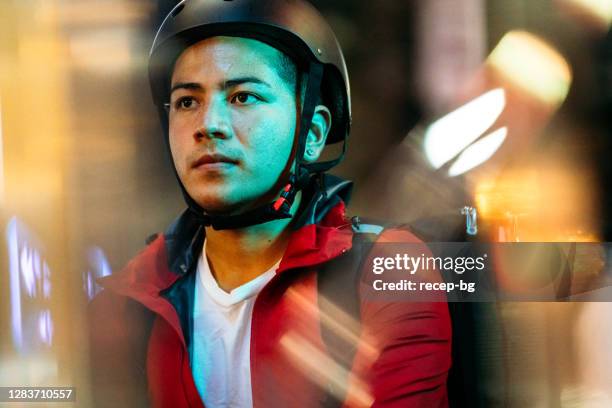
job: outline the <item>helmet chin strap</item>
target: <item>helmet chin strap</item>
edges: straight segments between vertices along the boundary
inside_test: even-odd
[[[196,203],[189,195],[180,181],[179,183],[188,206],[202,225],[211,227],[216,230],[238,229],[269,222],[275,220],[291,218],[290,210],[298,191],[305,187],[309,180],[311,171],[320,167],[308,165],[302,161],[306,147],[307,136],[310,129],[315,108],[318,101],[323,72],[323,65],[312,61],[309,68],[303,104],[299,124],[299,131],[295,153],[290,156],[286,169],[291,169],[294,159],[296,163],[295,172],[283,171],[277,184],[281,184],[284,177],[288,179],[281,191],[279,197],[273,201],[242,213],[229,215],[217,214],[209,214]],[[289,172],[289,177],[285,176]]]

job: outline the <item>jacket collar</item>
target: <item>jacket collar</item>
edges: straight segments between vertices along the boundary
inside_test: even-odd
[[[194,267],[199,256],[204,238],[204,231],[189,211],[185,211],[168,229],[165,234],[159,236],[119,272],[97,280],[103,287],[123,295],[131,297],[155,310],[157,302],[161,301],[160,292],[166,289]],[[352,229],[345,215],[345,203],[350,197],[352,183],[331,175],[322,175],[313,179],[310,184],[304,191],[304,195],[310,198],[298,217],[286,251],[281,262],[277,273],[282,273],[290,269],[306,267],[326,262],[349,250],[352,244]]]

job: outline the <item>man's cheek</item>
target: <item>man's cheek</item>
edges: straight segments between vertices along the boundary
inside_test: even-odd
[[[171,130],[169,134],[169,145],[172,158],[175,165],[175,166],[179,164],[180,160],[180,151],[178,142],[174,132]]]

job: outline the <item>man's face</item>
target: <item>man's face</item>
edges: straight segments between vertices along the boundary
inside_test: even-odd
[[[214,37],[200,42],[186,49],[176,62],[172,76],[172,87],[169,116],[169,138],[172,157],[180,179],[190,196],[203,208],[209,212],[241,211],[253,205],[257,199],[271,200],[276,193],[273,189],[289,158],[292,149],[297,118],[295,86],[282,77],[278,66],[281,60],[279,51],[257,40],[229,37]]]

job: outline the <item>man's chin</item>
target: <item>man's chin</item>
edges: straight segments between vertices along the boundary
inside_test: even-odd
[[[225,200],[218,199],[214,198],[207,197],[205,198],[200,198],[195,200],[199,205],[207,214],[214,215],[232,215],[241,213],[247,210],[247,207],[244,202],[232,202]]]
[[[237,194],[211,194],[211,191],[207,191],[206,194],[192,196],[202,209],[204,209],[208,214],[215,215],[231,215],[240,214],[258,207],[259,206],[270,202],[274,200],[276,196],[264,194],[258,197],[244,194],[240,196]]]

